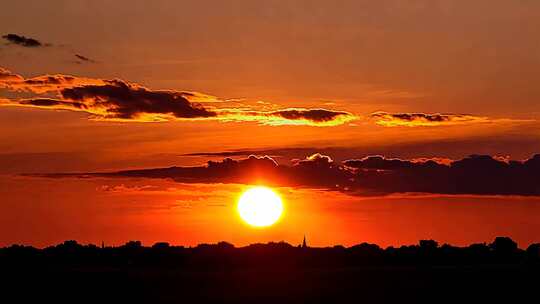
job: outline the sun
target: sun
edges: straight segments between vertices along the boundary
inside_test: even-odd
[[[248,189],[242,194],[238,202],[237,209],[240,216],[247,224],[256,227],[266,227],[270,226],[279,220],[283,212],[283,204],[279,195],[269,188],[261,186],[257,186]]]

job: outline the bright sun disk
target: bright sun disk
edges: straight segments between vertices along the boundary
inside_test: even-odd
[[[280,217],[283,211],[283,206],[281,198],[272,190],[266,187],[258,186],[260,187],[254,187],[247,190],[242,194],[238,202],[237,209],[240,216],[245,222],[252,226],[259,227],[266,227],[275,223]]]

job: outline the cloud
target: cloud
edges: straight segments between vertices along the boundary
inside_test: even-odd
[[[370,115],[370,118],[375,121],[376,124],[387,127],[407,126],[407,127],[430,126],[453,125],[459,124],[482,123],[490,122],[493,121],[486,117],[477,116],[465,114],[436,114],[414,113],[397,113],[375,112]]]
[[[85,110],[97,115],[102,118],[107,119],[138,120],[146,121],[145,115],[152,116],[147,119],[154,120],[167,120],[168,117],[173,117],[178,119],[185,118],[206,118],[218,116],[216,113],[201,106],[190,102],[181,92],[160,90],[154,91],[141,86],[125,82],[121,80],[105,80],[105,85],[88,85],[62,89],[60,93],[62,97],[70,102],[82,103],[86,105]]]
[[[108,173],[87,174],[87,176],[120,176],[133,177],[156,178],[170,178],[178,182],[193,183],[248,183],[254,181],[271,181],[278,178],[278,164],[270,157],[263,157],[252,156],[241,160],[234,160],[227,158],[220,162],[212,161],[208,161],[206,166],[194,167],[177,167],[123,171]],[[70,176],[70,174],[66,175],[59,175],[53,174],[52,177]]]
[[[219,112],[222,119],[228,121],[256,121],[268,125],[299,125],[322,126],[334,126],[343,124],[357,119],[357,117],[348,112],[323,109],[288,108],[283,110],[269,111],[237,110],[231,109],[219,110]]]
[[[3,36],[2,37],[10,43],[25,47],[33,48],[37,47],[41,47],[45,45],[41,43],[41,42],[35,39],[15,34],[7,34]]]
[[[192,167],[179,167],[133,170],[104,173],[70,174],[60,174],[46,175],[52,177],[87,176],[158,178],[164,178],[183,183],[227,183],[260,184],[339,191],[358,196],[369,196],[390,195],[404,193],[419,193],[441,195],[485,195],[540,196],[540,153],[525,161],[507,161],[485,155],[472,155],[461,160],[451,161],[444,159],[419,159],[407,160],[386,158],[382,156],[372,156],[336,163],[329,156],[314,154],[289,166],[277,164],[272,158],[253,156],[244,159],[234,160],[227,158],[220,162],[209,161],[206,166]]]
[[[540,153],[525,161],[506,161],[487,155],[472,155],[466,158],[450,162],[430,160],[422,161],[415,161],[395,159],[389,159],[379,156],[372,156],[357,160],[345,160],[344,165],[356,171],[358,184],[379,193],[400,193],[409,192],[443,194],[468,194],[491,195],[540,195],[540,187],[537,182],[540,177]]]
[[[85,109],[88,107],[84,103],[76,102],[67,102],[62,100],[43,98],[36,99],[25,99],[18,101],[18,104],[23,105],[33,106],[40,107],[51,107],[67,109],[77,108],[78,109]]]
[[[92,114],[91,118],[96,120],[133,121],[153,122],[175,120],[217,120],[227,122],[255,122],[265,125],[298,125],[328,127],[341,125],[360,119],[351,112],[319,108],[256,109],[245,105],[227,105],[217,97],[201,93],[172,90],[153,90],[140,85],[119,79],[112,80],[64,75],[45,75],[27,78],[0,67],[0,88],[23,93],[33,93],[39,96],[22,100],[13,99],[2,104],[80,111]],[[409,127],[428,126],[438,126],[479,123],[530,122],[535,120],[501,119],[494,119],[486,117],[462,114],[391,113],[383,112],[374,112],[368,118],[377,124],[387,127],[405,126]],[[76,53],[81,60],[90,59]],[[45,103],[44,99],[51,99]]]
[[[29,78],[25,78],[0,67],[0,88],[18,92],[33,93],[39,95],[32,98],[20,99],[14,99],[1,104],[80,111],[92,114],[93,119],[102,120],[141,121],[148,122],[178,120],[210,120],[246,122],[253,121],[269,125],[298,125],[321,126],[335,126],[357,119],[354,115],[348,112],[323,109],[289,108],[270,111],[259,111],[246,108],[220,108],[205,106],[204,102],[214,102],[218,98],[201,93],[170,90],[153,90],[137,84],[118,79],[111,80],[88,78],[66,75],[46,75]],[[57,95],[51,98],[51,94]],[[47,96],[40,95],[47,93]]]
[[[83,62],[90,63],[94,63],[98,62],[88,57],[78,54],[74,54],[74,56],[80,61],[77,61],[77,63],[81,63]]]
[[[302,119],[311,121],[315,122],[319,122],[323,123],[333,121],[338,117],[343,116],[352,116],[350,113],[346,112],[333,111],[324,109],[284,109],[286,110],[281,110],[265,113],[267,115],[281,117],[290,120],[298,120]]]
[[[24,81],[24,78],[21,76],[1,67],[0,68],[0,85],[4,85],[7,89],[7,85],[10,83]]]
[[[203,118],[216,117],[216,113],[201,106],[191,102],[186,98],[193,97],[201,99],[207,95],[197,93],[160,90],[150,90],[144,87],[119,80],[108,80],[87,78],[65,75],[47,75],[26,79],[5,69],[0,69],[0,87],[15,91],[30,92],[38,94],[42,93],[55,92],[59,98],[46,98],[40,97],[11,101],[11,105],[29,106],[43,108],[64,109],[76,111],[83,111],[94,115],[95,119],[146,121],[159,121],[171,118]]]
[[[88,78],[66,75],[46,75],[29,78],[25,78],[6,69],[0,67],[0,88],[2,88],[18,92],[26,92],[40,94],[51,92],[58,92],[65,88],[88,85],[104,85],[106,81],[99,79]]]

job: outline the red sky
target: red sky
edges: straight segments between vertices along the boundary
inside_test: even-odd
[[[227,156],[242,160],[250,154],[269,156],[283,166],[294,168],[299,161],[317,152],[331,157],[336,168],[347,160],[377,155],[404,160],[433,159],[447,164],[474,154],[494,156],[502,165],[511,160],[523,161],[540,152],[540,86],[540,4],[535,1],[474,0],[470,1],[256,1],[114,1],[53,0],[6,3],[0,14],[0,82],[0,245],[22,243],[43,246],[69,239],[90,242],[122,243],[132,239],[188,244],[226,240],[239,245],[260,241],[283,240],[298,244],[305,232],[314,245],[352,244],[365,241],[386,245],[413,243],[423,237],[456,244],[489,241],[497,235],[509,235],[523,246],[540,240],[538,187],[528,183],[540,174],[533,164],[510,174],[524,187],[500,185],[498,177],[479,163],[468,167],[467,176],[482,176],[450,192],[447,184],[416,188],[414,183],[401,187],[404,177],[370,186],[383,193],[368,196],[318,183],[330,179],[323,170],[316,169],[317,180],[281,184],[276,189],[285,199],[286,212],[281,222],[265,230],[250,229],[237,218],[234,209],[237,196],[250,183],[228,175],[212,180],[205,178],[196,183],[143,177],[55,178],[24,176],[20,174],[107,172],[177,166],[203,166],[209,160],[220,161]],[[405,193],[420,188],[429,193]],[[359,182],[356,190],[370,187]],[[390,168],[390,175],[404,169]],[[458,182],[451,173],[448,183]]]

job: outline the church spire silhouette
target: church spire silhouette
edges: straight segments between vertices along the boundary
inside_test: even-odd
[[[302,241],[302,246],[300,247],[304,248],[308,248],[306,240],[306,237],[304,233],[303,243]]]

